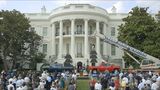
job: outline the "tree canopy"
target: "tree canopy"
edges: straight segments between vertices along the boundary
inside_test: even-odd
[[[5,69],[8,69],[10,64],[12,64],[13,69],[15,67],[16,63],[22,63],[25,61],[33,61],[33,59],[37,56],[39,52],[38,51],[38,47],[41,43],[41,37],[38,35],[37,35],[35,31],[31,29],[31,27],[29,19],[25,17],[26,16],[18,11],[14,10],[10,11],[6,10],[7,11],[2,10],[1,12],[0,10],[0,17],[4,17],[2,18],[4,19],[0,20],[0,39],[1,45],[0,43],[1,56],[3,63],[5,67]],[[8,64],[6,63],[11,62]]]
[[[160,29],[157,22],[156,21],[151,15],[147,12],[148,8],[134,7],[129,13],[129,15],[125,18],[123,18],[123,21],[124,23],[120,25],[118,31],[119,29],[119,34],[118,39],[123,42],[129,45],[146,53],[155,57],[160,58],[159,54],[160,54],[160,36]],[[133,65],[133,67],[136,63],[127,56],[125,54],[124,58],[126,62],[129,65]]]
[[[71,65],[72,61],[73,63],[72,58],[70,54],[66,54],[65,59],[66,59],[64,63],[64,66],[66,66],[69,65],[67,66]]]

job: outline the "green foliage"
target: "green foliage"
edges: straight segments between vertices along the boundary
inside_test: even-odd
[[[66,54],[65,59],[66,59],[64,63],[64,65],[70,65],[72,62],[72,58],[70,54]]]
[[[32,59],[38,55],[38,47],[41,43],[41,37],[35,33],[36,32],[30,29],[31,27],[29,23],[30,23],[29,19],[25,17],[26,16],[18,11],[14,10],[10,11],[6,10],[7,11],[2,10],[1,12],[0,10],[0,17],[3,17],[3,20],[0,20],[0,40],[1,44],[0,45],[2,53],[2,60],[6,67],[7,65],[6,59],[10,59],[10,60],[13,64],[13,68],[14,68],[17,62],[22,63],[24,60],[29,61],[34,60]],[[6,68],[7,70],[7,67]]]
[[[31,61],[34,61],[36,63],[42,63],[42,61],[46,60],[44,59],[46,55],[42,53],[38,52],[40,53],[35,54],[33,58],[32,57],[33,60]]]
[[[119,34],[118,39],[123,42],[133,47],[142,51],[158,58],[160,58],[159,53],[160,55],[160,41],[159,36],[160,38],[160,27],[159,29],[158,24],[152,16],[148,13],[147,12],[148,8],[144,8],[134,7],[129,13],[129,15],[125,18],[123,18],[123,22],[125,23],[120,25],[118,31],[119,29]],[[125,61],[126,59],[127,65],[131,65],[135,66],[136,65],[131,58],[127,58],[129,57],[125,55],[124,57]],[[139,59],[141,58],[135,57]]]

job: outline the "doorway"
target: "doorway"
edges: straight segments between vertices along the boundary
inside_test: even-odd
[[[81,61],[77,62],[77,71],[79,74],[80,70],[81,72],[83,68],[82,65],[83,65]]]

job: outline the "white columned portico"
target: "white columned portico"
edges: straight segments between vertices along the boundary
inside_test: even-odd
[[[74,33],[75,29],[74,31],[75,27],[74,29],[75,25],[75,20],[73,19],[71,19],[71,55],[73,60],[75,57],[75,38]]]
[[[107,43],[105,42],[103,42],[103,53],[104,55],[108,55],[107,52],[108,51],[107,48]],[[106,37],[107,35],[107,27],[105,21],[103,24],[103,32]]]
[[[100,38],[98,37],[96,37],[96,51],[99,58],[100,55]],[[96,21],[96,32],[99,33],[100,33],[99,25],[99,21]]]
[[[51,55],[55,55],[55,23],[52,23],[52,46]]]
[[[84,19],[84,26],[85,32],[84,45],[84,49],[85,53],[84,51],[85,59],[87,59],[89,58],[89,54],[88,49],[89,49],[88,44],[88,19]]]
[[[60,44],[59,49],[59,57],[58,55],[59,59],[62,58],[63,46],[63,23],[62,19],[59,23],[60,27],[60,31],[59,36],[60,34],[59,39],[59,46]]]

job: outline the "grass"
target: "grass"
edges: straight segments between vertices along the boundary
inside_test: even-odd
[[[89,90],[89,78],[88,80],[84,79],[85,80],[77,80],[77,90]]]

